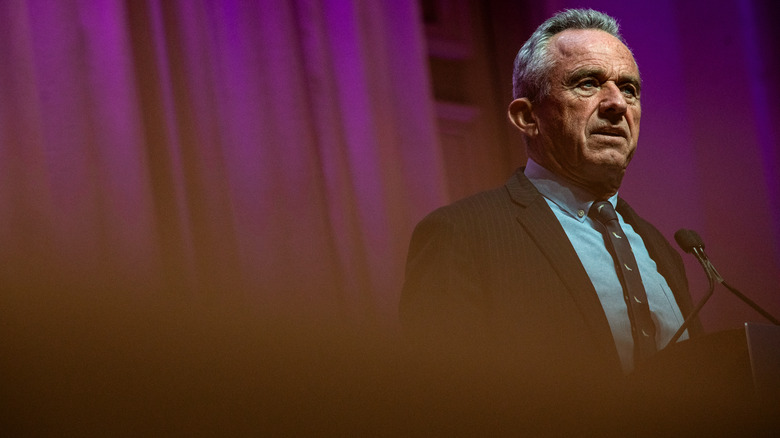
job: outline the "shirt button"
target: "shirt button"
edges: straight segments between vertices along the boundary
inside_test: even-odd
[[[585,211],[581,209],[577,211],[577,213],[578,217],[582,218],[585,214]]]

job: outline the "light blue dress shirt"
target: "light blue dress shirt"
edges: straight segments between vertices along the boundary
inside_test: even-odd
[[[575,186],[529,159],[524,173],[543,196],[565,231],[595,288],[608,320],[624,372],[633,370],[633,339],[622,287],[611,255],[605,245],[604,238],[598,224],[587,215],[595,198],[585,190]],[[684,318],[665,279],[658,271],[655,262],[651,259],[642,239],[618,212],[619,223],[627,237],[634,253],[646,292],[651,313],[656,329],[656,344],[659,349],[664,347],[683,322]],[[616,207],[617,194],[607,200]],[[687,332],[680,338],[687,339]]]

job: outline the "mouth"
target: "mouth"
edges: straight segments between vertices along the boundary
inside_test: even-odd
[[[628,138],[628,134],[625,130],[618,128],[602,128],[593,131],[590,135],[597,135],[611,137],[620,138],[624,138],[622,139]]]

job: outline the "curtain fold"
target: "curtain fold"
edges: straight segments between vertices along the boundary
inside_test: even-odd
[[[148,291],[152,293],[240,296],[262,303],[289,302],[363,318],[392,320],[403,275],[403,262],[412,226],[425,212],[446,201],[421,23],[416,1],[206,1],[102,1],[83,2],[7,1],[0,8],[4,36],[0,42],[2,90],[1,214],[3,259],[18,266],[6,279],[24,283],[19,271],[48,275],[53,283],[88,289]]]

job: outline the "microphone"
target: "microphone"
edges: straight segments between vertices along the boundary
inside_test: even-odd
[[[708,292],[705,296],[697,305],[668,343],[667,347],[676,342],[685,330],[689,327],[691,322],[695,318],[714,292],[714,287],[716,282],[721,284],[744,302],[774,324],[780,326],[780,322],[770,314],[736,289],[725,282],[709,260],[704,250],[704,243],[700,236],[693,230],[679,229],[674,236],[676,241],[681,248],[687,253],[692,253],[697,259],[702,266],[708,278],[709,284]]]
[[[710,262],[704,250],[704,243],[700,236],[694,230],[680,229],[674,235],[676,241],[681,248],[687,253],[692,253],[697,259],[704,269],[712,286],[712,283],[716,281],[720,283],[724,283],[724,280]]]
[[[685,252],[694,254],[706,273],[709,285],[708,290],[704,297],[702,298],[672,337],[666,346],[667,347],[675,343],[689,326],[712,295],[713,296],[716,279],[722,282],[723,280],[709,261],[704,250],[704,244],[701,238],[695,231],[685,229],[681,229],[676,232],[674,236],[677,243]]]

